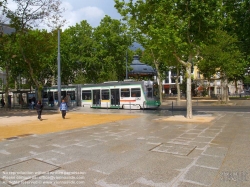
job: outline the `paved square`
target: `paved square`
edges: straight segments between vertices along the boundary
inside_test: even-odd
[[[189,145],[173,144],[167,143],[163,143],[156,147],[151,150],[152,151],[166,153],[178,155],[185,156],[187,156],[197,147],[192,145],[191,146]]]
[[[60,168],[60,167],[54,165],[35,159],[31,159],[11,165],[1,168],[0,169],[0,180],[5,181],[5,183],[12,185],[15,185],[21,183],[21,182],[29,180],[37,176],[39,176],[45,174],[45,173],[53,171]]]

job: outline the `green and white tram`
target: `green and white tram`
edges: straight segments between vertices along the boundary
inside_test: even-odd
[[[120,82],[116,81],[110,81],[112,82],[107,82],[99,84],[89,84],[80,86],[81,92],[81,105],[85,107],[90,106],[88,107],[95,108],[111,108],[132,109],[149,109],[158,108],[160,105],[160,101],[158,95],[158,85],[152,81],[124,81]]]
[[[51,106],[55,105],[56,107],[58,104],[58,88],[57,86],[53,86],[51,87],[47,87],[43,88],[42,93],[42,100],[43,104]],[[65,85],[62,85],[61,88],[61,99],[66,97],[68,95],[70,96],[71,100],[69,104],[69,105],[73,107],[78,106],[77,102],[78,86],[76,85],[69,86]],[[52,103],[53,100],[53,105]]]

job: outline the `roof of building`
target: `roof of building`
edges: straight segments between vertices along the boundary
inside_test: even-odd
[[[136,54],[133,58],[133,60],[130,66],[132,69],[132,70],[128,72],[129,76],[138,75],[155,75],[156,73],[155,69],[154,69],[150,66],[146,64],[140,62],[138,54],[137,56]]]
[[[16,31],[15,30],[15,29],[10,27],[10,26],[6,24],[0,23],[0,32],[3,32],[3,34],[10,34]]]

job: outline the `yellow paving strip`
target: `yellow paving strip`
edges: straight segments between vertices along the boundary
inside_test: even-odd
[[[0,122],[0,141],[7,138],[29,134],[43,134],[62,131],[90,126],[123,120],[130,119],[138,117],[139,116],[131,115],[109,114],[89,114],[71,113],[66,115],[66,119],[62,119],[61,114],[57,113],[58,114],[42,115],[42,121],[38,120],[36,115],[34,114],[30,116],[8,116],[8,121],[4,121],[5,117],[1,117]]]

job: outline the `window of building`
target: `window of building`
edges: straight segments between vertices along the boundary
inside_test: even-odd
[[[173,78],[171,78],[171,83],[175,83],[175,79]]]
[[[171,70],[171,76],[177,76],[177,71],[175,70]]]
[[[165,79],[165,83],[169,83],[169,78],[168,77]]]
[[[197,78],[201,79],[200,78],[200,72],[198,70],[197,74]]]

